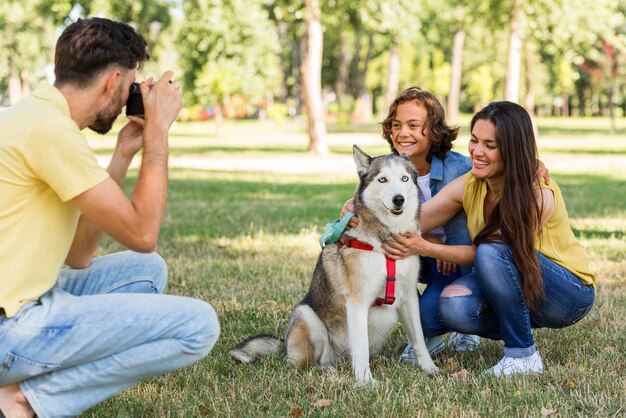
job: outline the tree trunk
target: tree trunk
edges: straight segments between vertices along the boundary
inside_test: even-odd
[[[280,65],[282,75],[281,82],[281,90],[277,93],[277,97],[280,102],[286,102],[289,94],[288,82],[289,74],[289,66],[285,54],[281,53],[277,55],[279,55]],[[280,43],[288,43],[292,41],[288,37],[288,25],[284,22],[278,22],[277,25],[277,31]]]
[[[23,70],[21,73],[21,79],[22,93],[23,97],[27,96],[31,94],[30,77],[30,72],[27,70]]]
[[[523,61],[524,67],[525,95],[524,106],[530,116],[534,134],[537,140],[539,137],[535,112],[535,106],[534,93],[532,79],[532,68],[530,51],[526,42],[524,45]]]
[[[368,46],[366,54],[363,63],[363,67],[358,69],[356,90],[357,94],[356,98],[358,98],[365,93],[365,84],[366,76],[369,65],[371,58],[373,47],[373,33],[369,33],[368,38]]]
[[[223,97],[220,97],[217,104],[215,108],[214,116],[215,122],[215,133],[217,138],[223,138],[223,112],[224,104]]]
[[[521,0],[513,0],[512,5],[509,25],[509,43],[507,63],[507,70],[505,78],[505,100],[511,101],[517,103],[519,102],[520,70],[521,35],[520,24],[520,6]]]
[[[326,132],[321,86],[321,69],[323,49],[323,36],[321,22],[321,14],[319,0],[305,0],[306,49],[301,68],[304,101],[308,112],[309,150],[313,153],[320,155],[325,155],[329,153],[329,150],[325,140]]]
[[[569,96],[568,94],[563,94],[562,99],[563,104],[562,105],[562,116],[567,117],[571,116],[570,115]]]
[[[350,65],[353,56],[351,53],[350,48],[347,41],[346,42],[345,32],[340,33],[340,40],[341,44],[340,53],[341,53],[337,76],[335,83],[335,92],[339,101],[342,97],[347,94]]]
[[[608,98],[609,102],[610,130],[610,135],[615,135],[616,131],[616,124],[614,106],[614,102],[617,90],[615,78],[611,74],[611,84],[609,90]]]
[[[368,46],[362,68],[357,68],[357,71],[355,87],[355,93],[354,97],[356,100],[352,117],[352,121],[365,122],[370,122],[372,118],[373,106],[372,107],[373,100],[367,92],[366,93],[365,84],[367,71],[372,54],[373,46],[373,33],[369,33],[368,38]]]
[[[464,10],[463,6],[457,6],[456,9],[457,16],[459,23],[454,35],[451,62],[451,81],[447,104],[447,117],[449,120],[454,121],[458,119],[461,87],[462,69],[465,35],[462,25]]]
[[[391,35],[389,52],[389,56],[388,79],[386,89],[386,106],[390,105],[397,95],[399,86],[400,66],[400,58],[397,40],[397,36],[395,33]]]
[[[23,96],[21,79],[19,75],[12,73],[9,77],[8,89],[9,101],[10,105],[16,104]]]
[[[534,94],[532,79],[532,69],[531,58],[529,49],[526,45],[524,48],[524,62],[524,67],[525,95],[524,106],[528,112],[532,117],[535,113],[534,109],[535,105]]]

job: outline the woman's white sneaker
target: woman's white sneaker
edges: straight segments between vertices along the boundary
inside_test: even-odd
[[[517,358],[509,357],[504,356],[496,365],[486,371],[485,374],[498,377],[505,376],[509,376],[517,374],[543,374],[543,369],[542,360],[538,351],[529,356]]]

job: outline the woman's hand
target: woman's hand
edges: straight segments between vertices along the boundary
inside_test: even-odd
[[[423,238],[419,234],[413,233],[406,233],[402,234],[396,235],[390,240],[383,244],[382,247],[388,257],[392,259],[403,259],[411,255],[425,255],[427,254],[430,243]]]
[[[340,219],[349,211],[355,213],[355,215],[356,215],[354,201],[353,197],[345,202],[342,208],[340,215]],[[358,225],[359,221],[358,217],[354,216],[350,220],[348,224],[348,227],[355,227]]]

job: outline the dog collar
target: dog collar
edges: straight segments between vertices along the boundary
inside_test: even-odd
[[[377,297],[374,303],[374,306],[380,306],[383,304],[392,305],[395,301],[395,292],[396,270],[396,260],[390,258],[385,255],[387,276],[386,277],[386,284],[385,297],[383,298]],[[368,251],[373,251],[373,246],[354,239],[346,239],[343,244],[347,247]],[[342,246],[342,242],[337,242],[338,248]]]

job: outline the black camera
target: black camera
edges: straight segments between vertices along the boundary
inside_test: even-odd
[[[126,115],[131,116],[135,116],[144,117],[144,109],[142,95],[140,89],[140,84],[134,81],[130,86],[128,99],[126,103]]]

